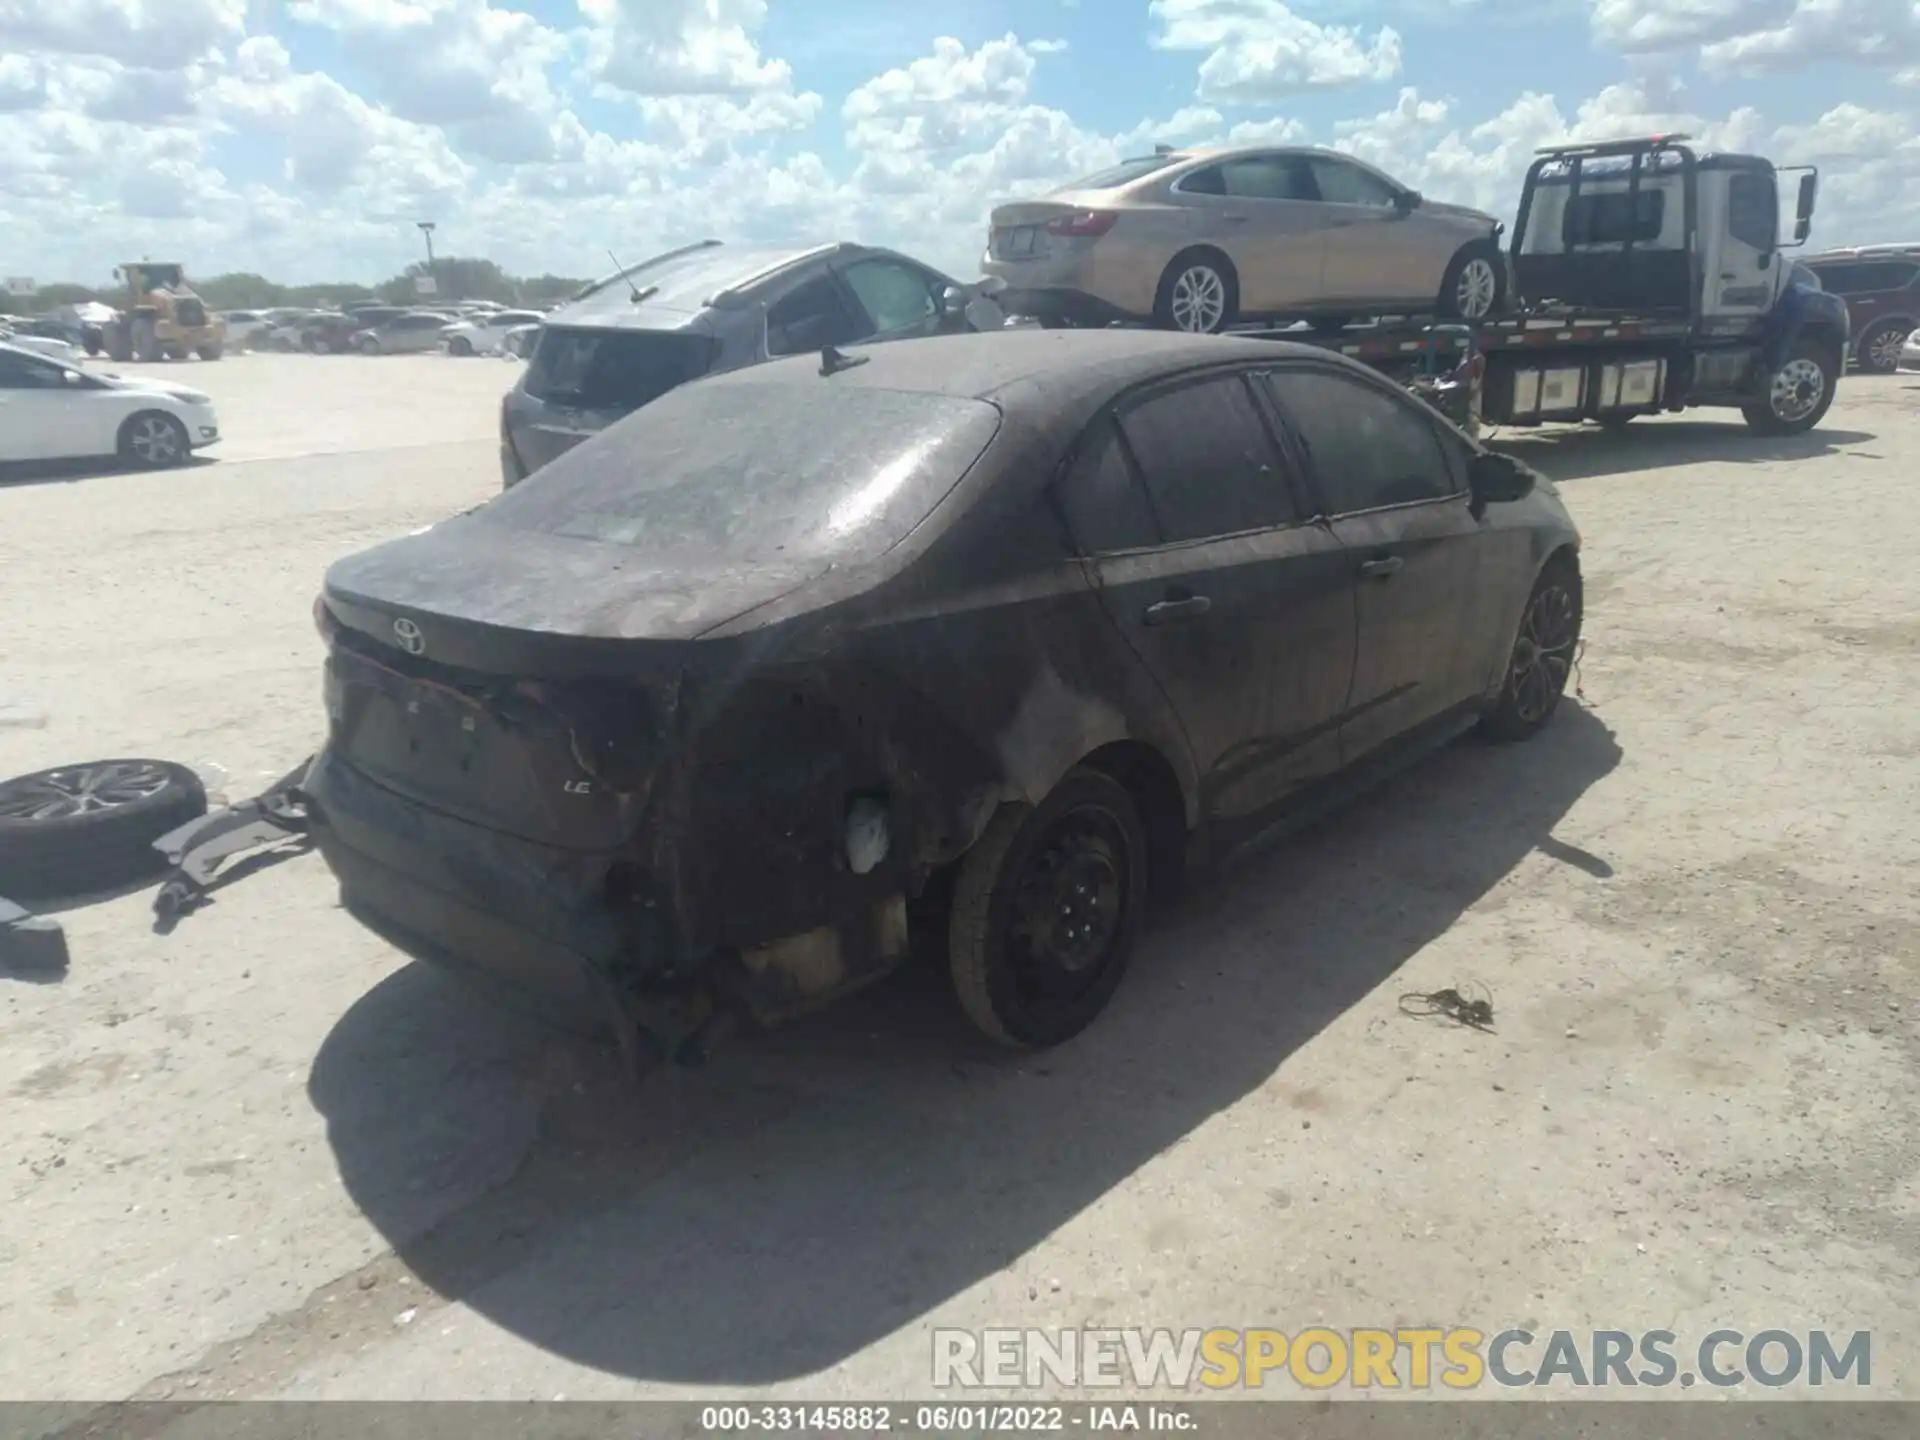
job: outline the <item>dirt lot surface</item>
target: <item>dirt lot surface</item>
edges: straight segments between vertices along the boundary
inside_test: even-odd
[[[1473,1325],[1483,1329],[1873,1330],[1873,1394],[1920,1398],[1920,953],[1919,378],[1855,379],[1814,437],[1759,441],[1730,414],[1520,439],[1517,449],[1559,479],[1586,536],[1589,614],[1581,700],[1527,747],[1457,746],[1322,828],[1250,862],[1158,925],[1112,1012],[1081,1040],[1043,1059],[1010,1060],[976,1045],[930,978],[909,974],[804,1025],[738,1042],[710,1067],[624,1095],[606,1058],[540,1032],[410,964],[344,916],[318,857],[291,857],[240,879],[169,934],[156,934],[144,892],[66,911],[74,967],[58,984],[0,978],[0,1395],[570,1398],[734,1392],[924,1397],[933,1325]],[[239,799],[308,754],[323,723],[310,603],[329,560],[494,493],[496,400],[514,372],[500,362],[245,356],[184,372],[218,398],[229,439],[216,461],[174,474],[70,476],[0,487],[0,774],[116,753],[193,762]],[[1407,1019],[1398,997],[1475,981],[1493,995],[1494,1034]]]

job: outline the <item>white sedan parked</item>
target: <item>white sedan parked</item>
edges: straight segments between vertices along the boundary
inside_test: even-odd
[[[469,318],[448,326],[440,334],[440,346],[451,355],[460,356],[497,353],[506,334],[517,327],[541,322],[545,318],[537,312],[522,310],[506,310]]]
[[[78,365],[84,360],[85,352],[70,342],[56,337],[22,334],[7,334],[0,337],[0,342],[43,355],[68,364]]]
[[[117,455],[136,466],[157,468],[185,463],[193,450],[215,443],[220,437],[212,398],[181,383],[152,378],[88,372],[15,345],[0,343],[0,462],[40,461]]]

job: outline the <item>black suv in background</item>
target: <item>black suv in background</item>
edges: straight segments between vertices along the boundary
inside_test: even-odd
[[[851,243],[779,248],[727,246],[710,239],[648,260],[592,285],[549,314],[522,378],[502,403],[500,444],[504,486],[510,487],[570,448],[668,391],[702,376],[833,346],[1001,327],[1005,318],[987,295],[1000,288],[998,280],[966,285],[891,250]]]
[[[1850,351],[1860,370],[1882,375],[1896,371],[1907,336],[1920,327],[1920,244],[1890,244],[1829,251],[1803,259],[1825,290],[1846,300],[1852,318]]]

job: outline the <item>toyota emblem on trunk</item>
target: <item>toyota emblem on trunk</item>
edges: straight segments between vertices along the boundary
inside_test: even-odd
[[[401,647],[408,653],[414,655],[421,655],[426,647],[423,635],[418,625],[410,619],[403,617],[393,621],[393,631]]]

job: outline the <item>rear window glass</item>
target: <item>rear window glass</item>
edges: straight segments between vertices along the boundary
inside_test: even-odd
[[[548,328],[543,332],[524,381],[526,392],[539,400],[586,408],[637,409],[706,372],[712,363],[715,343],[705,336],[649,331],[609,331]]]
[[[679,389],[568,452],[483,507],[479,519],[514,529],[630,547],[641,565],[655,561],[682,570],[700,563],[796,562],[883,552],[921,522],[982,454],[999,428],[999,411],[982,401],[843,386],[824,380],[816,384],[697,385]]]
[[[1563,243],[1568,247],[1650,242],[1657,239],[1662,232],[1666,194],[1661,190],[1642,190],[1636,196],[1624,190],[1581,194],[1570,198],[1563,217]]]
[[[1157,155],[1124,160],[1112,167],[1082,178],[1063,188],[1069,190],[1093,190],[1117,188],[1166,168],[1175,162],[1176,157]]]

